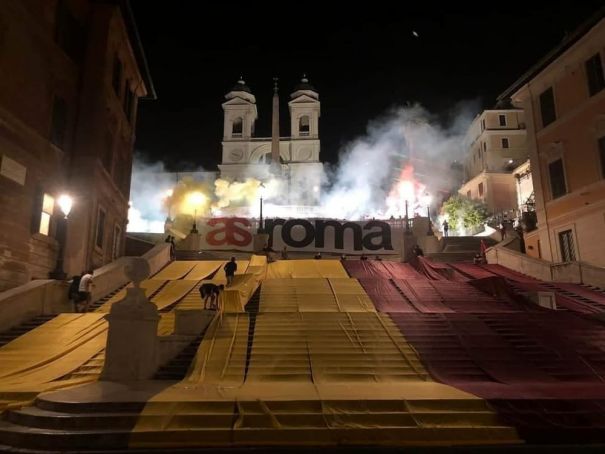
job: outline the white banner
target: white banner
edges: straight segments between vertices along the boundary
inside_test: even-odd
[[[269,243],[275,251],[281,250],[284,246],[293,251],[326,252],[345,254],[400,254],[404,230],[402,221],[381,221],[375,220],[359,222],[343,221],[327,219],[290,219],[272,218],[265,221],[263,231],[269,235]],[[253,235],[257,232],[256,222],[245,218],[226,217],[203,220],[197,227],[200,235],[200,250],[230,250],[253,251]]]

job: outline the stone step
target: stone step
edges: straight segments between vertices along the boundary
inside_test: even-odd
[[[438,253],[434,253],[426,254],[427,257],[434,261],[447,263],[452,262],[472,262],[474,258],[475,252],[442,252]]]
[[[45,451],[50,448],[54,451],[93,450],[104,450],[127,449],[131,434],[131,430],[120,430],[104,429],[83,431],[72,431],[60,429],[48,429],[23,426],[6,421],[0,421],[0,445]]]

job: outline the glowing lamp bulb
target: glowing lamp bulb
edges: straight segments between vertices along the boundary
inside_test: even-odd
[[[173,189],[168,189],[165,193],[166,197],[172,197],[173,193]]]
[[[63,194],[58,198],[57,202],[62,212],[66,218],[68,218],[67,217],[71,211],[73,203],[73,200],[69,195]]]
[[[203,203],[206,199],[205,195],[200,192],[196,191],[196,192],[191,193],[189,198],[190,198],[191,203],[195,205],[199,205]]]

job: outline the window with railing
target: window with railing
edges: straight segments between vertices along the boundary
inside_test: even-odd
[[[559,239],[561,255],[561,260],[564,262],[576,261],[575,249],[572,230],[566,230],[558,233]]]

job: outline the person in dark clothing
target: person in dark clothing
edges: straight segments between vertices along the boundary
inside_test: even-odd
[[[174,236],[170,236],[170,248],[171,260],[176,260],[176,248]]]
[[[321,253],[319,252],[318,251],[314,257],[314,259],[319,260],[317,259],[322,259]]]
[[[224,267],[224,269],[227,281],[227,286],[231,285],[233,281],[235,273],[237,270],[237,266],[235,257],[231,257],[231,259]]]
[[[443,223],[442,225],[443,227],[444,237],[448,237],[449,235],[449,223],[445,219]]]
[[[417,245],[415,245],[412,251],[413,252],[415,256],[420,257],[418,256],[423,256],[423,250]]]
[[[78,308],[79,294],[79,286],[81,278],[81,275],[73,275],[68,292],[68,296],[69,300],[73,303],[75,312],[79,312]]]
[[[382,261],[382,258],[378,255],[376,255],[375,258],[376,261]]]
[[[201,298],[203,299],[204,305],[204,309],[208,309],[207,304],[209,298],[210,300],[210,309],[218,309],[218,301],[220,293],[224,288],[224,285],[218,285],[211,283],[204,283],[199,289]]]
[[[361,258],[359,259],[364,261],[368,259],[366,255],[364,254],[363,254],[359,257]]]
[[[506,227],[503,222],[500,226],[501,240],[503,241],[506,237]]]
[[[169,243],[170,245],[170,258],[173,262],[175,259],[175,248],[174,237],[170,235],[168,235],[165,240],[165,243]]]

